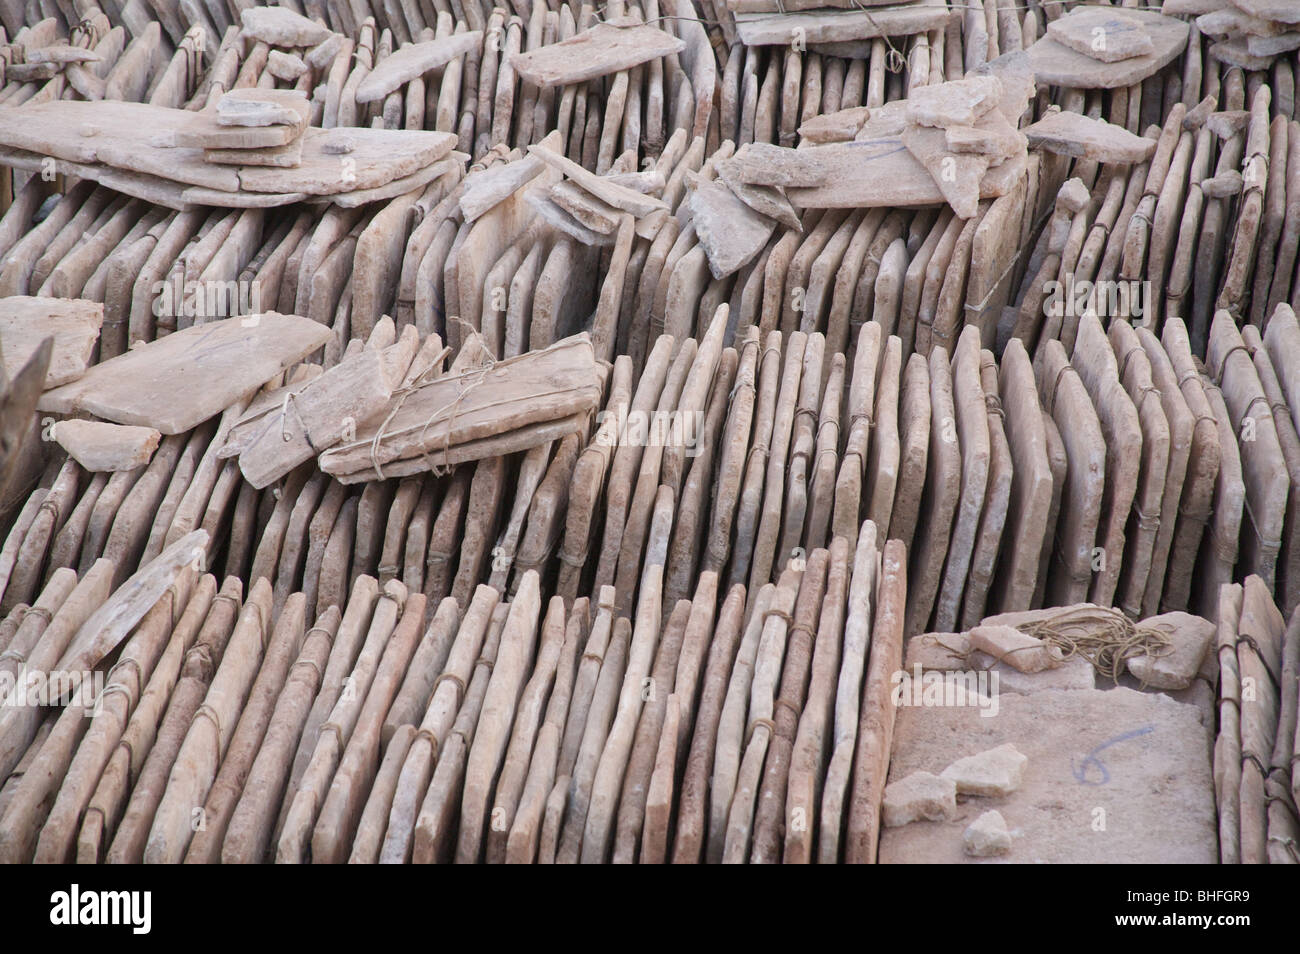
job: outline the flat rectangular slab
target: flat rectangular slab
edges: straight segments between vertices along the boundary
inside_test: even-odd
[[[84,374],[92,356],[103,320],[103,304],[94,301],[28,296],[0,297],[0,349],[3,353],[3,372],[10,381],[27,362],[45,337],[54,337],[53,350],[44,382],[45,390],[74,380]]]
[[[1162,694],[1116,689],[1052,689],[1023,694],[999,693],[996,717],[984,717],[979,706],[901,707],[895,724],[890,771],[891,782],[923,770],[937,775],[954,761],[1009,743],[1027,758],[1020,787],[1007,796],[960,798],[956,817],[947,821],[924,821],[881,831],[880,863],[972,863],[963,851],[962,831],[984,811],[997,809],[1017,836],[1008,856],[978,860],[1006,863],[1146,863],[1213,864],[1217,859],[1216,815],[1208,739],[1197,708]]]
[[[786,195],[795,206],[803,208],[913,207],[943,204],[945,198],[934,178],[897,136],[833,144],[792,151],[821,154],[801,160],[821,176],[820,183],[811,186],[787,188]],[[1024,173],[1024,156],[1017,156],[990,170],[980,182],[980,198],[996,198],[1006,193]]]
[[[625,70],[685,49],[685,42],[658,28],[625,17],[598,24],[567,39],[527,52],[511,54],[510,63],[521,78],[540,87],[562,86],[582,82]]]
[[[1080,320],[1077,340],[1071,362],[1091,398],[1105,443],[1106,453],[1105,491],[1102,500],[1096,545],[1103,550],[1101,564],[1096,571],[1090,592],[1090,600],[1106,607],[1113,604],[1127,544],[1126,530],[1137,489],[1143,451],[1143,435],[1135,406],[1119,382],[1117,361],[1099,321],[1094,315],[1084,315]]]
[[[43,394],[37,409],[66,415],[84,411],[117,423],[152,427],[166,435],[182,434],[226,409],[231,404],[323,345],[332,336],[331,328],[307,318],[271,312],[204,323],[171,334],[96,365],[78,380]]]
[[[1011,339],[1005,350],[1000,368],[1000,396],[1006,424],[1006,434],[1013,462],[1011,491],[1004,534],[1006,542],[999,563],[997,580],[990,596],[989,606],[1003,612],[1029,609],[1037,580],[1039,558],[1047,529],[1052,497],[1053,481],[1048,458],[1047,437],[1030,359],[1019,339]]]
[[[737,29],[741,42],[748,46],[767,45],[787,45],[798,38],[808,43],[825,43],[911,35],[945,27],[951,11],[946,0],[924,0],[918,3],[904,6],[874,7],[869,11],[863,10],[842,11],[832,10],[789,14],[739,13],[735,15]]]
[[[1047,341],[1039,387],[1044,407],[1055,423],[1065,450],[1068,464],[1053,545],[1056,558],[1047,573],[1047,598],[1059,605],[1084,601],[1093,580],[1092,568],[1093,550],[1098,533],[1105,487],[1107,451],[1097,414],[1078,373],[1070,364],[1058,340]]]
[[[356,100],[359,104],[379,101],[412,80],[480,48],[482,33],[479,29],[437,39],[409,44],[383,58],[356,88]]]

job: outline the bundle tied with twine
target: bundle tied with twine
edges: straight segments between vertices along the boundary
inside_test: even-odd
[[[1097,671],[1117,683],[1129,659],[1139,656],[1155,658],[1169,655],[1174,649],[1171,635],[1165,627],[1136,624],[1118,609],[1098,607],[1082,607],[1066,610],[1044,619],[1024,623],[1014,628],[1060,651],[1062,659],[1081,656],[1089,661]]]
[[[1111,678],[1116,685],[1130,658],[1141,656],[1157,658],[1170,654],[1174,648],[1170,632],[1163,626],[1145,626],[1134,622],[1117,609],[1085,606],[1067,609],[1044,619],[1029,621],[1013,627],[1026,635],[1037,639],[1058,653],[1062,661],[1078,656],[1085,658],[1100,673]],[[940,645],[952,655],[971,666],[974,650],[962,652],[940,641]],[[1039,649],[1038,645],[1011,649],[996,656],[986,669],[1019,652]]]

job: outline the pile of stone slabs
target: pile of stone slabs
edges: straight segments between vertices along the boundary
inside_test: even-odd
[[[237,89],[226,93],[217,100],[215,112],[218,127],[186,132],[177,136],[179,146],[202,146],[206,161],[220,165],[241,166],[270,166],[282,168],[296,168],[301,164],[304,132],[310,121],[311,107],[305,95],[296,90]]]
[[[1209,48],[1210,55],[1227,65],[1246,70],[1265,70],[1270,68],[1277,57],[1287,55],[1300,48],[1300,11],[1284,0],[1225,0],[1194,19],[1199,32],[1215,39]]]
[[[346,204],[391,197],[425,185],[464,162],[464,156],[452,151],[457,138],[449,133],[363,128],[305,129],[302,133],[302,154],[297,166],[227,165],[209,161],[204,151],[237,135],[245,142],[265,142],[268,147],[279,146],[291,124],[256,127],[223,126],[214,112],[197,112],[128,102],[94,103],[64,100],[0,109],[0,162],[39,172],[51,156],[57,167],[81,178],[90,178],[125,193],[181,211],[200,204],[235,208],[285,205],[311,197]]]
[[[1033,70],[1040,83],[1086,89],[1110,89],[1131,86],[1158,72],[1179,56],[1187,45],[1189,30],[1187,23],[1153,10],[1104,6],[1078,6],[1051,22],[1046,33],[1027,50]]]

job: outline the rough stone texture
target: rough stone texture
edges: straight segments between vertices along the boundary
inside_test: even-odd
[[[720,182],[701,179],[689,195],[688,202],[696,234],[705,251],[713,277],[720,279],[735,272],[754,259],[766,244],[777,224],[774,219],[761,215],[744,202],[729,188]]]
[[[974,707],[901,708],[896,725],[890,777],[902,778],[919,771],[941,771],[948,761],[970,751],[1012,742],[1031,764],[1020,788],[1009,797],[966,802],[952,821],[884,831],[879,859],[882,863],[965,862],[961,834],[977,814],[993,807],[1012,819],[1023,833],[1010,860],[1027,863],[1214,863],[1217,859],[1216,820],[1207,736],[1196,707],[1176,702],[1164,694],[1117,690],[1051,691],[1001,698],[998,718],[983,718]],[[1100,808],[1104,813],[1105,830],[1095,830]]]
[[[383,58],[359,84],[356,91],[356,102],[367,103],[379,101],[412,80],[430,71],[444,66],[449,62],[479,49],[483,31],[474,30],[433,40],[408,45]]]
[[[510,62],[517,74],[526,81],[544,88],[578,83],[625,70],[686,49],[685,42],[655,27],[624,17],[597,24],[589,29],[561,41],[526,52],[510,54]]]
[[[887,828],[896,828],[921,820],[938,821],[952,818],[956,811],[956,784],[954,780],[936,776],[928,772],[917,772],[903,779],[889,783],[885,788],[882,803],[883,824]]]
[[[241,11],[242,34],[273,46],[295,48],[315,46],[329,38],[333,34],[327,28],[287,8],[277,7],[250,7]]]
[[[1170,612],[1144,620],[1140,625],[1144,628],[1157,628],[1168,633],[1173,644],[1172,652],[1159,656],[1135,656],[1127,661],[1128,671],[1148,686],[1159,689],[1170,690],[1186,689],[1196,677],[1215,634],[1215,624],[1206,619],[1183,612]]]
[[[945,769],[939,777],[950,779],[955,783],[958,794],[985,797],[1000,797],[1009,795],[1020,787],[1028,759],[1013,744],[1008,743],[986,751],[959,759]]]
[[[1024,673],[1037,673],[1060,665],[1060,659],[1053,650],[1042,641],[1009,626],[1001,625],[990,625],[986,623],[970,631],[970,641],[972,649],[980,650]]]
[[[1189,24],[1151,10],[1126,8],[1125,13],[1142,23],[1154,47],[1154,52],[1130,57],[1118,62],[1106,63],[1072,49],[1045,35],[1026,50],[1032,69],[1040,84],[1082,88],[1102,88],[1109,89],[1131,86],[1156,73],[1179,56],[1187,44]]]
[[[1155,54],[1155,47],[1141,20],[1124,11],[1107,8],[1084,7],[1047,24],[1046,36],[1071,49],[1101,62],[1112,63],[1138,56]]]
[[[147,464],[158,445],[161,435],[152,428],[120,425],[102,422],[70,419],[55,423],[52,429],[53,438],[85,469],[92,472],[129,471]]]
[[[273,313],[220,320],[181,330],[97,365],[78,380],[43,394],[38,409],[66,414],[86,411],[119,423],[154,427],[165,435],[180,434],[224,410],[239,399],[321,346],[332,333],[330,329],[308,318]]]
[[[1002,84],[995,76],[983,75],[934,85],[922,86],[912,91],[906,100],[905,116],[907,121],[929,127],[972,126],[983,116],[997,106],[1003,94]]]
[[[66,299],[15,295],[0,298],[0,343],[3,347],[3,371],[6,378],[13,379],[46,337],[53,337],[53,348],[43,387],[47,389],[75,380],[85,372],[94,350],[103,320],[104,309],[101,303],[78,299]]]
[[[1001,856],[1010,853],[1012,846],[1012,836],[1001,813],[996,810],[990,810],[980,815],[963,833],[963,850],[969,856],[979,858]]]
[[[289,125],[299,132],[309,123],[311,107],[306,95],[296,90],[258,89],[233,90],[225,94],[217,101],[216,114],[218,123],[225,126],[258,127],[273,125]]]
[[[1135,135],[1121,126],[1073,112],[1049,110],[1043,118],[1027,127],[1024,131],[1031,147],[1040,147],[1055,153],[1102,162],[1131,164],[1143,162],[1150,158],[1156,149],[1156,140]]]

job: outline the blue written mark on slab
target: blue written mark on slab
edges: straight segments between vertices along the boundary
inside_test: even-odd
[[[1148,725],[1141,728],[1117,735],[1095,747],[1076,765],[1072,758],[1071,763],[1072,772],[1076,780],[1082,784],[1095,786],[1107,784],[1111,777],[1106,765],[1096,756],[1105,749],[1118,743],[1152,733],[1155,726]],[[1090,778],[1090,765],[1100,774],[1100,780],[1094,780]]]

